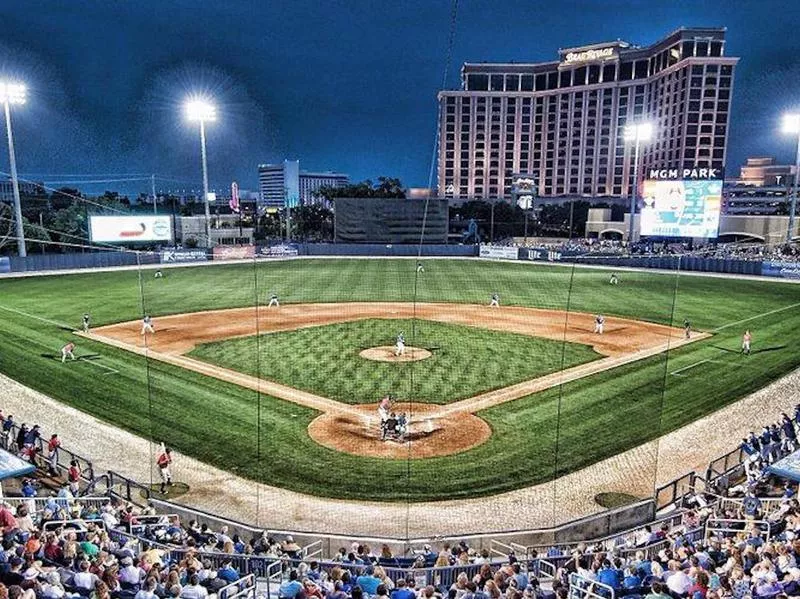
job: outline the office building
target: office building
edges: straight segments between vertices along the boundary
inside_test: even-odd
[[[348,184],[349,180],[347,175],[333,172],[309,172],[300,170],[299,161],[284,160],[283,163],[258,165],[260,204],[273,208],[282,207],[287,204],[291,206],[304,205],[310,205],[323,202],[315,193],[323,186],[340,187]]]
[[[628,197],[634,179],[632,147],[624,141],[624,126],[647,121],[653,125],[653,139],[641,148],[640,173],[651,167],[724,167],[734,71],[738,58],[725,57],[725,28],[681,28],[648,47],[639,47],[621,40],[559,50],[559,60],[541,63],[464,63],[461,90],[439,92],[438,189],[443,196],[454,198],[510,198],[514,173],[534,180],[538,197]]]

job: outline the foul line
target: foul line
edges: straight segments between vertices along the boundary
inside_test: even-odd
[[[685,376],[678,373],[680,373],[688,370],[705,363],[711,362],[711,359],[705,359],[692,364],[687,366],[676,370],[669,373],[670,375],[679,376]]]
[[[103,369],[107,371],[103,376],[119,373],[119,371],[107,366],[91,361],[84,357],[80,357],[76,360],[81,361],[86,363]]]
[[[773,310],[737,321],[723,325],[713,330],[713,332],[718,332],[732,326],[738,325],[770,315],[782,312],[783,311],[798,307],[800,307],[800,302],[794,304]]]
[[[0,309],[10,312],[15,313],[50,324],[55,325],[62,328],[73,330],[72,326],[62,323],[31,314],[12,308],[4,306],[0,306]]]

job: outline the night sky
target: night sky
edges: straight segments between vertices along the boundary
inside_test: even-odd
[[[232,0],[57,0],[0,0],[0,74],[27,82],[30,100],[13,114],[19,171],[32,179],[69,180],[54,174],[157,173],[177,181],[159,183],[159,189],[200,188],[199,132],[182,118],[182,99],[195,90],[215,96],[220,120],[207,128],[211,187],[226,188],[235,178],[243,189],[256,189],[258,163],[299,157],[302,169],[346,172],[356,181],[381,175],[399,176],[409,186],[427,186],[436,127],[436,95],[444,76],[452,5],[450,1]],[[742,57],[736,72],[727,169],[734,173],[747,155],[768,154],[790,162],[794,144],[779,132],[781,112],[800,108],[800,2],[789,0],[540,2],[528,0],[460,0],[447,87],[457,88],[462,62],[555,60],[558,48],[617,39],[647,45],[680,26],[727,26],[727,55]],[[86,191],[147,189],[145,182],[86,185]],[[0,170],[8,171],[8,153],[0,151]]]

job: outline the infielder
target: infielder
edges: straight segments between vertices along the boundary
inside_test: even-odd
[[[401,331],[397,336],[396,340],[395,351],[395,356],[399,356],[404,355],[405,349],[404,335]]]
[[[277,294],[273,293],[270,298],[269,302],[268,307],[280,307],[279,300]]]
[[[685,337],[686,339],[690,339],[691,335],[691,324],[689,320],[685,318],[683,322],[684,331]]]
[[[594,333],[599,334],[603,334],[604,329],[604,325],[605,319],[603,315],[599,314],[595,317]]]
[[[61,356],[62,354],[61,362],[65,363],[67,357],[69,357],[73,360],[77,359],[76,358],[73,353],[73,351],[75,348],[75,343],[69,342],[61,348]]]
[[[418,262],[417,265],[416,272],[419,273],[424,273],[425,271],[422,262]]]
[[[748,328],[744,333],[742,339],[741,353],[746,355],[750,355],[751,351],[751,342],[752,336]]]
[[[616,273],[612,273],[610,277],[609,284],[614,285],[618,285],[619,283],[619,279]]]
[[[491,297],[491,301],[490,302],[489,307],[499,307],[499,296],[497,293],[493,293]]]
[[[84,313],[82,317],[82,329],[84,333],[88,333],[90,325],[90,317],[89,313]]]
[[[146,314],[142,321],[142,326],[141,335],[144,335],[149,332],[149,333],[154,334],[154,328],[152,324],[152,320],[150,316]]]
[[[162,441],[162,450],[157,459],[157,464],[162,482],[161,481],[160,491],[162,494],[166,493],[166,486],[172,486],[170,466],[172,462],[171,449],[165,446],[165,445]]]

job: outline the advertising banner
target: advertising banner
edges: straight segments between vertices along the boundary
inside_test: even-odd
[[[527,259],[534,261],[560,261],[562,257],[562,252],[543,248],[529,248],[527,251]]]
[[[90,216],[90,237],[92,242],[121,243],[162,242],[171,242],[173,238],[172,229],[172,220],[170,216],[138,215],[131,216]]]
[[[800,279],[800,262],[763,261],[761,268],[761,273],[763,276],[767,276],[791,279]]]
[[[694,179],[672,180],[649,179],[644,181],[642,195],[643,201],[640,220],[640,235],[647,236],[708,238],[717,238],[722,200],[722,181],[710,179]]]
[[[213,260],[228,260],[253,258],[255,255],[255,245],[250,245],[230,246],[218,245],[213,248]]]
[[[299,248],[293,244],[279,244],[281,245],[267,246],[262,246],[258,248],[258,255],[264,257],[280,257],[299,256]]]
[[[208,258],[205,250],[199,249],[183,249],[181,250],[165,250],[160,253],[160,259],[162,263],[174,263],[191,262],[206,261]]]
[[[498,259],[509,259],[514,260],[518,259],[519,253],[519,248],[511,246],[502,246],[480,245],[479,256],[481,258]]]

